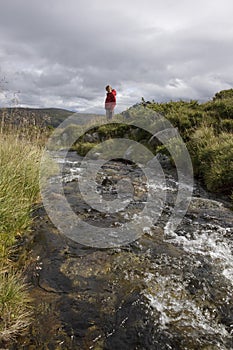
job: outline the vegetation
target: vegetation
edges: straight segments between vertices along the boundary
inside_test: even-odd
[[[94,147],[97,145],[98,145],[98,143],[90,142],[78,142],[73,149],[77,151],[79,155],[81,155],[83,157]]]
[[[168,128],[172,124],[179,132],[185,142],[193,161],[195,174],[205,185],[208,190],[218,193],[226,193],[233,199],[233,89],[217,93],[211,101],[200,104],[196,101],[181,101],[161,103],[151,102],[143,102],[130,108],[121,115],[117,115],[111,124],[101,126],[101,120],[89,122],[89,127],[85,126],[86,133],[82,134],[82,124],[70,125],[65,129],[58,131],[57,140],[61,139],[65,146],[70,137],[75,139],[75,135],[82,135],[73,144],[72,148],[76,150],[83,156],[93,147],[106,140],[112,138],[126,137],[144,144],[154,152],[166,152],[166,147],[158,140],[154,139],[149,130],[159,131]],[[29,233],[32,222],[31,213],[33,204],[39,200],[39,170],[42,148],[41,148],[51,131],[47,126],[53,126],[62,120],[64,116],[61,111],[54,123],[44,126],[26,124],[27,128],[22,128],[22,123],[13,127],[11,122],[5,123],[5,116],[1,119],[0,140],[0,346],[2,341],[12,339],[27,328],[30,321],[31,313],[27,289],[22,274],[16,261],[12,259],[12,253],[23,235]],[[109,152],[111,155],[111,143],[109,143]]]
[[[26,283],[25,285],[23,281],[23,276],[18,272],[8,267],[7,272],[3,270],[0,271],[0,310],[1,314],[0,327],[0,345],[2,341],[8,341],[13,339],[20,333],[26,330],[29,325],[31,320],[32,314],[30,306],[30,300],[28,296]]]
[[[192,136],[189,144],[190,152],[192,156],[196,175],[203,179],[207,189],[213,192],[219,192],[228,194],[233,191],[233,135],[225,132],[221,132],[216,135],[214,131],[213,127],[202,126],[195,131]]]
[[[189,151],[193,161],[195,175],[203,182],[207,189],[213,192],[228,194],[233,197],[233,89],[221,91],[215,95],[212,101],[200,104],[196,101],[183,101],[163,103],[149,103],[147,106],[153,110],[162,114],[178,129]]]
[[[15,250],[18,242],[24,234],[29,233],[32,222],[31,214],[32,206],[39,198],[39,168],[41,153],[41,149],[37,136],[32,142],[31,135],[22,130],[18,134],[14,128],[12,132],[8,131],[0,134],[0,342],[11,339],[23,331],[29,325],[31,312],[29,304],[29,300],[22,273],[17,265],[17,259],[12,260],[12,254]]]
[[[35,126],[55,128],[61,124],[65,119],[73,115],[82,122],[82,121],[91,120],[97,116],[96,114],[77,113],[68,110],[56,108],[28,108],[14,107],[12,108],[0,108],[0,125],[4,120],[4,124],[18,125],[27,125],[27,126],[31,125]]]
[[[218,193],[225,193],[231,195],[233,191],[233,89],[221,91],[215,94],[212,100],[201,104],[197,100],[185,101],[172,101],[164,103],[146,102],[143,98],[141,103],[136,105],[123,112],[121,116],[116,116],[112,124],[95,127],[75,143],[73,148],[82,156],[86,154],[90,149],[100,142],[109,138],[120,137],[126,136],[131,139],[141,142],[154,152],[167,152],[166,147],[163,147],[159,140],[150,142],[152,135],[145,129],[163,130],[167,128],[172,124],[173,127],[177,128],[188,149],[193,161],[195,176],[201,180],[208,190]],[[98,139],[94,138],[92,141],[90,136],[98,134]],[[137,127],[131,126],[136,120]],[[127,123],[129,120],[131,128]],[[118,124],[113,123],[118,120]]]

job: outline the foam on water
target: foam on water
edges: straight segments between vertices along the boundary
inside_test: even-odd
[[[183,271],[186,268],[192,279],[192,269],[188,270],[190,265],[193,269],[201,267],[200,256],[208,261],[213,268],[214,272],[224,277],[226,281],[225,290],[222,291],[222,304],[227,305],[231,295],[231,284],[233,284],[233,242],[230,238],[230,235],[233,231],[231,227],[224,227],[220,225],[204,224],[203,225],[190,218],[190,233],[180,230],[178,234],[165,228],[165,232],[164,241],[179,248],[185,252],[184,257],[184,261],[177,261],[171,257],[163,256],[158,258],[155,262],[151,261],[149,262],[145,272],[145,287],[143,294],[152,313],[157,327],[163,329],[171,328],[171,330],[178,333],[187,332],[193,338],[203,335],[209,334],[220,340],[224,338],[230,339],[230,335],[226,327],[219,319],[216,315],[216,308],[215,304],[210,302],[207,289],[197,291],[197,295],[192,295],[188,289],[190,281],[187,277],[185,280]],[[64,169],[65,171],[62,178],[63,182],[69,182],[78,178],[85,167],[84,162],[80,167],[80,162],[70,160],[66,160]],[[160,190],[173,194],[177,192],[178,182],[170,177],[165,184],[159,181],[147,184],[143,183],[141,189],[146,188],[156,192]],[[144,220],[149,222],[144,226],[143,231],[153,237],[153,232],[150,227],[150,218],[145,217]],[[140,216],[136,213],[131,215],[125,211],[124,218],[128,220],[140,221]],[[214,349],[225,349],[223,342],[217,343],[216,341]],[[58,162],[64,165],[64,162],[59,159]],[[115,222],[115,224],[121,226],[121,222]],[[177,263],[176,269],[174,273],[174,265]],[[111,235],[116,236],[113,231]]]
[[[187,292],[187,283],[184,283],[177,275],[161,276],[155,277],[153,274],[147,275],[145,280],[148,285],[148,289],[152,289],[153,293],[145,293],[146,298],[148,299],[150,304],[159,314],[158,322],[158,326],[164,329],[169,325],[172,325],[176,328],[191,328],[202,333],[214,334],[228,337],[229,335],[223,324],[218,324],[218,321],[215,317],[214,310],[208,310],[204,308],[203,305],[198,304],[196,300],[191,299]]]
[[[218,225],[208,225],[210,229],[204,229],[202,228],[194,230],[192,234],[192,238],[188,238],[184,235],[177,234],[173,233],[173,238],[169,239],[169,242],[180,246],[187,252],[193,254],[197,254],[212,258],[212,264],[218,267],[221,271],[224,276],[228,279],[231,284],[233,284],[233,241],[226,237],[233,231],[230,227],[225,228]]]

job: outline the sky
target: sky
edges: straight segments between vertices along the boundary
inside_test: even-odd
[[[217,91],[233,88],[233,0],[227,0],[116,0],[16,0],[0,0],[0,107],[13,106],[44,108],[50,107],[63,108],[78,112],[93,113],[104,113],[105,86],[109,84],[117,90],[117,103],[116,112],[120,112],[141,101],[142,96],[146,100],[154,100],[158,102],[183,99],[188,100],[195,99],[201,102],[210,100]]]

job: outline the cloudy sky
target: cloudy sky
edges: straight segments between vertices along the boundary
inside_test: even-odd
[[[142,96],[147,100],[162,101],[184,99],[196,99],[203,101],[210,99],[218,90],[233,88],[233,0],[225,0],[89,0],[0,0],[0,106],[13,105],[36,107],[57,107],[83,112],[103,113],[103,103],[105,96],[105,85],[110,84],[117,89],[117,113],[140,101]]]

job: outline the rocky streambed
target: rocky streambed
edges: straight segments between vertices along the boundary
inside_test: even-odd
[[[106,249],[89,247],[75,242],[64,235],[53,225],[43,208],[37,209],[33,239],[28,253],[30,262],[28,269],[28,279],[35,309],[35,318],[28,333],[8,349],[38,349],[151,350],[175,349],[190,350],[224,350],[233,348],[232,332],[233,324],[233,298],[232,294],[233,282],[233,213],[223,201],[213,198],[196,183],[190,206],[181,224],[174,233],[166,233],[164,228],[172,210],[177,192],[177,181],[175,172],[166,158],[161,160],[166,177],[166,183],[163,189],[167,195],[159,218],[150,230],[146,229],[137,240],[119,247]],[[107,162],[98,174],[96,190],[107,200],[112,201],[117,195],[117,183],[127,177],[133,185],[133,198],[125,211],[109,214],[90,209],[79,192],[78,179],[82,169],[81,160],[71,151],[66,159],[63,175],[63,187],[67,200],[75,213],[95,227],[110,227],[118,226],[140,213],[147,199],[147,189],[145,176],[140,168],[132,164],[118,160]],[[56,179],[54,179],[54,192],[50,196],[56,196]]]

